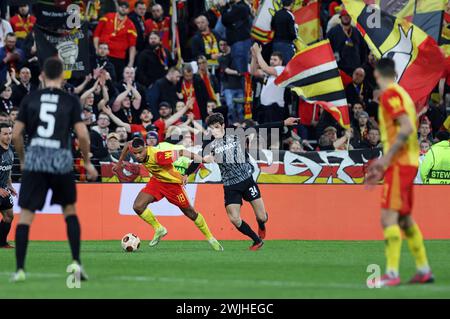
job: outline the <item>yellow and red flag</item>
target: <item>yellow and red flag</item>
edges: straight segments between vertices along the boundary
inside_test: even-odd
[[[345,7],[355,22],[356,26],[374,54],[378,59],[383,57],[392,59],[396,62],[397,81],[410,95],[415,103],[418,111],[425,105],[428,97],[440,79],[443,73],[444,57],[436,41],[430,36],[418,27],[404,19],[398,18],[387,13],[376,6],[370,6],[366,4],[361,0],[343,0]]]
[[[282,87],[288,87],[308,103],[320,105],[325,110],[331,114],[342,127],[346,128],[350,128],[350,122],[347,102],[344,88],[335,57],[331,46],[329,40],[324,40],[308,47],[295,55],[275,81],[276,84]]]
[[[320,2],[316,0],[317,1],[308,1],[310,2],[303,1],[302,6],[296,9],[294,7],[293,12],[296,23],[298,26],[298,32],[299,36],[304,43],[309,44],[316,42],[321,38],[320,11]]]

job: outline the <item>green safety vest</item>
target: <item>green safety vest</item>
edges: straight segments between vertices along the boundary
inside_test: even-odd
[[[442,141],[432,146],[430,150],[426,154],[421,166],[420,171],[421,176],[424,184],[450,184],[450,141]]]

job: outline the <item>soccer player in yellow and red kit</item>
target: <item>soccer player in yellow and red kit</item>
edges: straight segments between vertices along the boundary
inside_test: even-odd
[[[411,98],[405,90],[396,83],[396,74],[394,60],[383,58],[378,63],[375,69],[375,77],[379,86],[383,93],[380,98],[379,115],[380,130],[383,144],[383,156],[377,160],[369,167],[366,183],[374,185],[384,178],[382,197],[382,212],[381,220],[384,230],[385,246],[385,252],[387,260],[386,274],[380,280],[380,286],[396,286],[400,284],[399,268],[402,239],[401,229],[403,230],[407,240],[409,248],[416,262],[417,272],[409,283],[428,283],[433,282],[434,278],[429,265],[421,231],[411,216],[413,200],[413,182],[417,174],[419,154],[419,145],[417,137],[417,118],[415,106]]]
[[[204,161],[202,157],[186,150],[161,150],[152,146],[146,146],[144,140],[140,138],[136,138],[124,146],[123,150],[117,166],[121,166],[127,154],[130,152],[134,155],[138,162],[142,163],[151,175],[150,180],[138,195],[134,201],[133,208],[140,218],[152,226],[155,230],[155,235],[149,246],[155,246],[162,237],[167,234],[167,230],[158,221],[148,207],[148,205],[165,197],[172,204],[178,207],[188,218],[192,220],[199,229],[204,235],[214,250],[219,251],[223,250],[221,244],[213,237],[203,216],[194,209],[190,203],[187,195],[183,186],[187,177],[180,174],[174,167],[173,162],[180,156],[185,156],[200,162]]]

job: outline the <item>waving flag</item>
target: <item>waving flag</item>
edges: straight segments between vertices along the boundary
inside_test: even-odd
[[[288,63],[284,70],[275,81],[277,85],[290,88],[308,103],[320,105],[334,117],[342,127],[349,128],[350,124],[348,109],[348,104],[346,99],[345,92],[333,51],[328,40],[324,40],[306,48],[295,55],[292,60]]]
[[[293,9],[293,13],[297,24],[299,29],[299,36],[305,44],[310,44],[316,42],[320,39],[321,35],[320,18],[320,5],[319,1],[310,2],[305,5],[297,9],[298,10]]]
[[[271,23],[273,15],[280,9],[282,8],[281,0],[264,0],[260,6],[252,28],[251,33],[252,38],[265,44],[270,42],[273,38],[273,32],[271,29]]]
[[[411,22],[419,27],[437,41],[439,40],[441,29],[441,24],[447,0],[363,0],[367,4],[374,4],[379,6],[382,11],[399,18],[403,18]]]
[[[442,71],[444,63],[444,57],[439,47],[434,39],[418,27],[404,19],[397,18],[381,10],[376,6],[369,6],[360,0],[343,0],[346,9],[352,17],[355,22],[357,27],[374,54],[377,58],[386,57],[395,60],[399,84],[404,87],[411,96],[419,111],[425,104],[427,98],[438,82],[442,75]],[[379,22],[379,26],[375,25]]]

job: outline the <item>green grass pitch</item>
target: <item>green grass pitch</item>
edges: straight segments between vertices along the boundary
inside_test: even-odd
[[[70,261],[68,242],[48,242],[38,241],[30,242],[27,263],[28,278],[25,283],[10,284],[9,278],[15,264],[14,250],[0,250],[0,299],[9,298],[219,298],[444,298],[450,298],[450,266],[449,241],[426,241],[428,253],[437,282],[433,284],[414,286],[405,284],[396,288],[368,289],[365,284],[368,274],[366,270],[369,263],[384,266],[383,243],[374,241],[362,242],[324,241],[272,241],[268,240],[262,250],[257,252],[248,251],[249,241],[224,241],[225,252],[213,252],[205,241],[163,241],[155,248],[148,247],[148,241],[143,242],[140,250],[134,253],[126,253],[121,250],[120,241],[84,241],[82,247],[82,260],[90,277],[89,282],[83,282],[80,289],[69,289],[66,285],[66,267]],[[414,263],[404,242],[401,260],[402,266],[401,271],[402,279],[405,283],[414,272]]]

